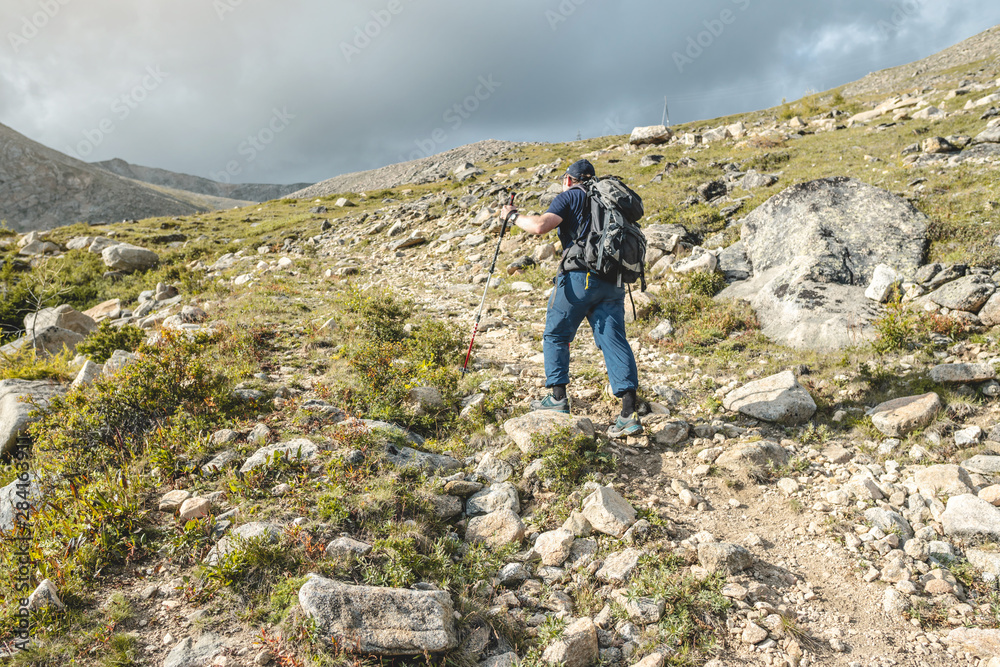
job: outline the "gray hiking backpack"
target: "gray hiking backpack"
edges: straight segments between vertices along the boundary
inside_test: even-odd
[[[564,253],[562,262],[563,270],[588,270],[603,279],[621,286],[639,281],[643,292],[646,288],[644,270],[647,241],[637,222],[645,215],[641,198],[617,177],[609,176],[576,186],[587,193],[591,209],[590,221],[586,224],[577,239]]]

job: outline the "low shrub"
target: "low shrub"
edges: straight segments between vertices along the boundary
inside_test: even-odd
[[[146,332],[136,326],[128,324],[120,327],[115,325],[109,320],[105,320],[100,323],[99,327],[77,346],[77,352],[87,356],[96,363],[105,363],[115,351],[120,350],[130,352],[137,350],[146,338]]]

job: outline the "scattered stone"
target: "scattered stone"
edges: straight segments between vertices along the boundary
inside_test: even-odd
[[[159,263],[159,257],[155,252],[129,244],[123,243],[105,248],[101,254],[105,264],[110,270],[126,273],[151,269]]]
[[[942,641],[945,645],[955,650],[967,653],[971,653],[976,656],[987,659],[1000,655],[1000,630],[961,627],[953,629]]]
[[[158,509],[162,512],[173,513],[180,509],[182,504],[191,497],[190,491],[182,490],[173,490],[162,496],[159,502]]]
[[[751,553],[741,546],[725,543],[711,542],[698,545],[698,556],[700,565],[710,572],[723,572],[734,574],[741,572],[752,566],[753,562],[753,557]]]
[[[805,424],[815,414],[817,407],[809,392],[799,384],[791,370],[748,384],[727,394],[723,400],[723,405],[727,410],[736,411],[756,419],[788,425],[796,425]]]
[[[935,382],[944,384],[951,383],[976,383],[996,379],[996,372],[990,364],[969,364],[959,363],[957,364],[943,364],[931,368],[929,374],[931,379]]]
[[[988,502],[970,494],[964,494],[950,497],[945,510],[940,517],[946,535],[959,538],[970,538],[983,537],[994,540],[1000,539],[1000,508],[995,507]]]
[[[593,622],[590,618],[581,618],[565,628],[561,637],[549,645],[543,653],[542,660],[546,663],[563,667],[590,667],[598,661],[599,655],[599,646],[597,629]]]
[[[885,303],[889,298],[903,282],[903,276],[890,267],[884,264],[879,264],[875,269],[870,285],[865,292],[865,296],[870,299],[879,303]]]
[[[542,565],[557,567],[562,565],[569,556],[575,537],[574,533],[564,528],[542,533],[536,541],[533,548],[540,556]]]
[[[544,437],[562,429],[570,428],[571,432],[593,438],[595,434],[592,422],[586,418],[579,418],[551,411],[540,410],[531,412],[521,417],[509,420],[503,424],[504,430],[525,454],[531,454],[535,452],[534,436],[538,435],[540,440],[544,441]]]
[[[929,497],[940,495],[955,496],[973,493],[974,484],[966,470],[958,465],[944,464],[921,468],[915,471],[914,478],[917,488],[921,493]]]
[[[311,574],[308,580],[299,591],[298,598],[303,611],[315,620],[320,633],[335,640],[340,647],[353,652],[378,655],[416,655],[446,651],[458,646],[458,638],[455,627],[455,614],[451,595],[445,591],[430,591],[350,585]]]
[[[583,501],[582,514],[596,531],[619,538],[636,522],[636,511],[620,494],[611,487],[600,487]]]
[[[507,509],[470,519],[466,531],[466,540],[470,542],[483,542],[492,547],[499,548],[515,543],[519,543],[524,539],[525,528],[519,516],[511,510]]]
[[[47,406],[51,399],[60,396],[65,392],[65,388],[56,383],[45,381],[31,381],[16,379],[0,381],[0,455],[7,455],[15,448],[18,436],[22,435],[34,420],[31,414],[35,409],[33,404],[43,407]]]
[[[245,474],[265,465],[269,465],[278,458],[283,458],[288,461],[297,462],[314,459],[318,452],[318,447],[312,442],[304,438],[300,438],[282,443],[260,447],[240,468],[240,474]]]
[[[903,437],[914,431],[931,423],[943,407],[942,401],[937,394],[932,392],[927,394],[890,400],[875,407],[870,414],[874,426],[885,435],[892,437]]]
[[[164,661],[163,667],[201,667],[208,664],[216,656],[226,650],[227,646],[223,637],[207,633],[197,638],[187,637],[175,645]]]
[[[673,132],[665,126],[661,125],[656,126],[640,127],[636,127],[630,136],[629,143],[633,145],[639,145],[662,144],[666,143],[673,137]]]
[[[628,548],[623,551],[611,554],[606,558],[602,567],[597,571],[596,576],[598,580],[609,583],[624,584],[638,565],[642,552],[635,548]]]
[[[179,509],[179,516],[180,520],[186,522],[195,519],[203,518],[210,515],[211,507],[211,502],[206,498],[198,497],[200,498],[190,498],[184,501]]]
[[[49,579],[44,579],[29,596],[28,601],[28,608],[35,611],[50,607],[55,607],[60,610],[64,610],[65,606],[58,595],[58,591],[54,583]]]

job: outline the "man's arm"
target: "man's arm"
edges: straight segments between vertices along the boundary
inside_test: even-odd
[[[556,228],[563,222],[562,218],[555,214],[548,212],[539,216],[523,215],[519,215],[515,222],[516,225],[528,233],[536,235],[543,235]],[[501,211],[501,215],[505,217],[511,212],[517,209],[507,206]]]

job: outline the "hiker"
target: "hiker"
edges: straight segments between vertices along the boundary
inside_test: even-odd
[[[634,355],[627,340],[625,326],[625,287],[603,280],[586,269],[580,257],[582,251],[580,245],[575,243],[585,231],[591,216],[591,208],[585,184],[596,176],[594,166],[587,160],[580,160],[569,167],[563,178],[563,192],[557,196],[545,214],[539,216],[519,215],[513,206],[505,206],[500,213],[504,217],[515,213],[514,224],[530,234],[543,235],[556,228],[564,251],[548,306],[543,344],[547,388],[551,390],[551,394],[531,405],[534,410],[552,410],[566,414],[570,412],[566,389],[569,381],[570,346],[583,319],[588,318],[597,347],[602,350],[614,395],[622,400],[622,411],[607,433],[612,438],[642,433],[643,427],[637,413],[638,374]]]

